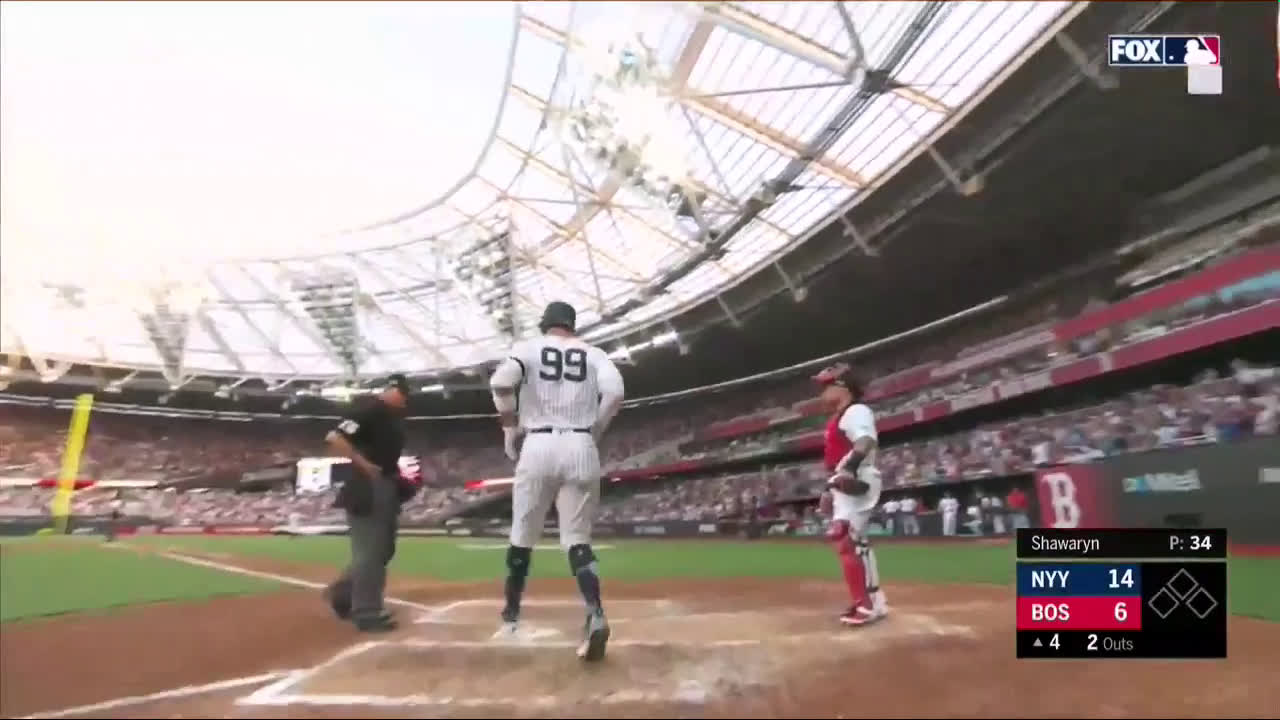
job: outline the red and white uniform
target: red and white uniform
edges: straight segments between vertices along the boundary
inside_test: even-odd
[[[878,439],[873,412],[866,404],[854,403],[832,417],[827,424],[824,437],[824,465],[829,472],[834,473],[853,450],[855,442],[863,438]],[[880,473],[875,464],[877,454],[874,446],[859,465],[856,477],[871,488],[863,495],[853,496],[832,488],[833,520],[847,521],[856,535],[864,535],[871,512],[878,504],[882,485]]]
[[[875,465],[876,451],[873,445],[857,468],[857,478],[868,486],[867,491],[858,495],[850,495],[834,488],[829,489],[832,499],[832,522],[827,536],[837,552],[852,606],[840,619],[845,625],[862,625],[883,618],[888,612],[885,595],[880,586],[877,563],[866,533],[869,519],[879,500],[881,489],[881,476]],[[866,438],[877,440],[874,415],[866,404],[854,403],[829,419],[824,438],[824,464],[829,473],[837,473],[859,440]]]

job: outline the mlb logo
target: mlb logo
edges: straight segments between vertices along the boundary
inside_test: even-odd
[[[1165,35],[1164,40],[1165,66],[1219,66],[1221,62],[1220,36],[1214,35]]]
[[[1221,52],[1220,35],[1114,35],[1108,37],[1108,65],[1113,66],[1145,66],[1164,67],[1219,66],[1221,62]]]

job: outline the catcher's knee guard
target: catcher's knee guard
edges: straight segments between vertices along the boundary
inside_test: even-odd
[[[527,576],[529,572],[532,549],[528,548],[513,546],[509,546],[506,557],[506,564],[509,576],[523,579]]]
[[[576,576],[584,570],[590,570],[594,573],[596,558],[590,544],[578,544],[571,546],[568,550],[568,559],[571,573]]]

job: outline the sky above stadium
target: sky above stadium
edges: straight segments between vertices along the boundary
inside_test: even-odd
[[[118,256],[256,256],[324,249],[318,236],[392,216],[438,196],[475,164],[500,98],[515,11],[508,3],[250,3],[203,2],[5,3],[2,10],[2,75],[0,79],[3,252],[7,261],[54,256],[67,265],[93,268]]]
[[[1084,8],[1082,4],[977,0],[969,2],[529,3],[3,3],[2,92],[0,347],[151,370],[161,365],[160,348],[182,344],[183,356],[165,355],[163,370],[329,378],[348,372],[299,289],[315,277],[340,277],[360,291],[354,306],[363,374],[462,367],[488,361],[533,327],[546,301],[571,301],[586,336],[596,343],[629,334],[673,338],[669,319],[775,262],[922,152],[922,141],[944,132],[1014,66]],[[458,264],[479,246],[505,242],[509,287],[496,292],[491,277]],[[864,84],[869,67],[893,73],[894,88]],[[682,213],[670,198],[675,185],[690,190]],[[164,316],[175,338],[159,338],[155,317]],[[711,259],[703,253],[714,230],[718,248]]]

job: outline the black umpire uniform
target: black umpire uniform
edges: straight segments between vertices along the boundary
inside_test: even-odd
[[[403,413],[410,391],[404,375],[392,375],[387,388],[371,402],[348,414],[326,438],[334,452],[352,457],[351,474],[340,487],[335,506],[345,509],[351,545],[351,562],[336,581],[326,588],[325,596],[339,618],[352,620],[361,631],[372,632],[392,630],[397,625],[384,606],[387,566],[394,555],[401,502],[412,496],[412,488],[401,483],[398,464],[404,446]]]

